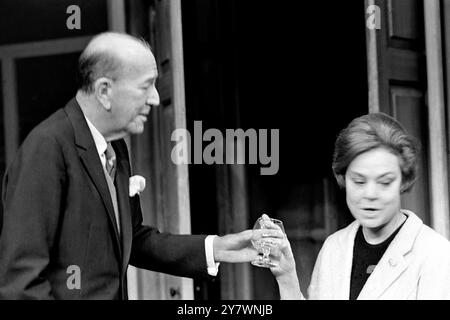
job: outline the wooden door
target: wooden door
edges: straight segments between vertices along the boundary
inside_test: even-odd
[[[132,138],[131,147],[135,174],[143,174],[147,180],[147,188],[141,198],[144,219],[144,223],[157,227],[161,231],[179,234],[187,234],[191,233],[188,170],[187,165],[175,165],[171,158],[172,145],[171,135],[174,130],[180,128],[186,128],[185,109],[183,54],[181,19],[181,5],[180,0],[157,0],[148,2],[134,2],[131,11],[130,19],[137,17],[142,17],[142,9],[148,16],[143,20],[148,22],[147,32],[158,67],[157,89],[160,95],[160,106],[152,108],[151,114],[144,135]],[[193,299],[193,283],[192,279],[183,278],[131,268],[129,274],[129,289],[130,297],[136,299]],[[141,33],[138,27],[131,33]]]
[[[426,101],[426,69],[423,6],[423,1],[415,0],[366,0],[367,38],[368,71],[369,85],[369,112],[384,112],[394,117],[400,121],[409,133],[413,134],[421,142],[421,155],[419,161],[418,179],[412,190],[402,196],[402,207],[413,211],[421,217],[426,223],[430,223],[429,179],[428,168],[428,117]]]
[[[77,88],[75,76],[79,55],[93,35],[110,30],[123,31],[121,27],[124,13],[121,5],[123,1],[113,0],[100,0],[95,2],[86,0],[50,0],[43,2],[28,0],[17,1],[11,0],[1,0],[0,5],[0,148],[0,177],[2,177],[7,166],[13,159],[20,145],[31,130],[39,123],[55,111],[63,106],[75,95]],[[69,8],[74,5],[78,6],[80,14],[80,29],[71,29],[67,26],[71,16]],[[0,217],[3,209],[0,205]]]

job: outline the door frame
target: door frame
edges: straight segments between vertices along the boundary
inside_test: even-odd
[[[441,25],[441,10],[439,0],[429,0],[424,5],[424,14],[426,58],[427,87],[428,135],[429,139],[428,144],[428,165],[430,218],[432,228],[450,240],[449,190],[448,161],[448,144],[450,140],[446,133],[447,129],[445,121],[448,111],[444,98],[444,84],[443,71],[441,28],[446,27]],[[366,33],[367,41],[368,81],[369,93],[369,112],[380,112],[380,98],[389,93],[380,92],[380,77],[378,47],[378,38],[383,30],[367,29]],[[365,0],[365,8],[377,4],[377,0]],[[448,16],[450,16],[450,0],[445,0],[445,4],[449,10]],[[450,38],[445,43],[450,49]],[[447,74],[450,74],[450,63],[447,67]],[[450,94],[450,88],[447,84],[447,93]],[[388,24],[382,21],[381,26]],[[382,14],[381,19],[387,17]]]
[[[431,221],[433,229],[440,233],[448,239],[450,239],[450,223],[448,160],[448,141],[450,140],[447,135],[446,120],[446,113],[448,113],[448,108],[445,103],[444,88],[444,71],[442,38],[441,29],[445,28],[441,19],[441,8],[439,0],[429,0],[424,5],[425,33],[426,43],[428,98],[430,158],[430,177]],[[450,45],[447,39],[446,46]]]
[[[185,91],[181,7],[181,0],[155,0],[154,2],[134,1],[129,3],[128,29],[130,34],[138,37],[147,35],[157,62],[159,74],[157,82],[157,87],[160,94],[161,106],[152,109],[150,118],[146,129],[142,135],[132,137],[130,143],[131,157],[135,172],[149,178],[148,186],[141,194],[140,199],[144,224],[155,226],[159,230],[176,234],[191,234],[191,229],[189,184],[188,169],[187,164],[174,164],[171,160],[169,147],[171,147],[170,134],[173,129],[186,129]],[[165,274],[137,268],[130,266],[128,270],[128,293],[130,299],[177,299],[190,300],[194,299],[194,284],[193,279]],[[159,15],[164,16],[162,20],[158,19]],[[183,138],[183,142],[187,143],[187,139]],[[163,26],[156,24],[160,22]]]
[[[10,164],[15,154],[19,147],[19,127],[16,74],[15,65],[15,60],[19,58],[27,58],[70,53],[82,51],[93,36],[82,36],[80,37],[60,38],[56,39],[4,45],[0,45],[0,57],[2,86],[3,100],[4,141],[6,166]],[[121,32],[125,31],[125,27],[124,0],[107,0],[108,29],[111,31],[117,31]]]

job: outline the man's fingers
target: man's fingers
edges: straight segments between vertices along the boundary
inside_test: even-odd
[[[283,232],[279,225],[276,224],[270,220],[269,221],[264,224],[266,225],[264,225],[266,229],[280,230],[278,231]]]
[[[285,238],[285,234],[280,230],[272,229],[256,229],[258,230],[253,230],[253,238],[258,238],[256,239],[265,238],[276,238],[283,239]]]
[[[251,248],[244,248],[246,249],[237,250],[233,250],[225,251],[223,254],[224,259],[222,260],[225,262],[235,263],[238,262],[250,262],[258,258],[259,255],[257,251]]]
[[[253,231],[251,230],[246,230],[239,233],[239,234],[245,242],[246,241],[247,241],[251,239],[252,237]]]

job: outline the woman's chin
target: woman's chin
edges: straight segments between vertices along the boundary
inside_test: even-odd
[[[378,229],[383,225],[382,221],[378,218],[374,217],[360,217],[357,219],[361,226],[365,228],[372,229]]]

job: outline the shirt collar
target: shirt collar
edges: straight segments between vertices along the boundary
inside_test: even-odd
[[[85,118],[92,135],[99,155],[101,157],[105,152],[107,148],[107,142],[105,138],[103,136],[84,114]]]

